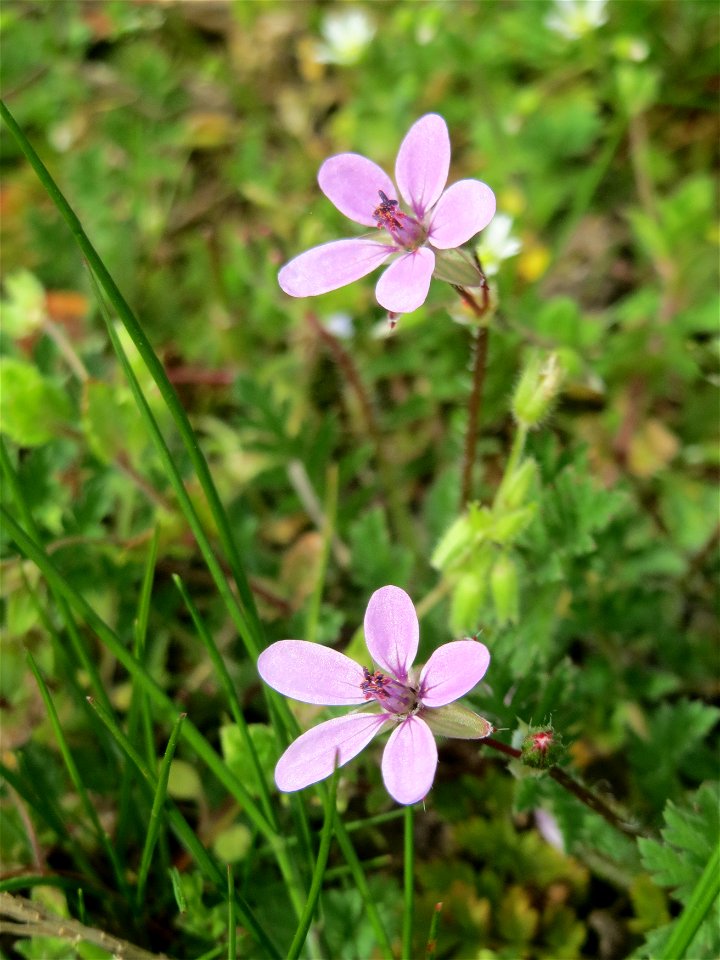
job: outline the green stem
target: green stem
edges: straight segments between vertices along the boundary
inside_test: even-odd
[[[402,938],[402,960],[412,960],[412,937],[414,906],[414,808],[409,804],[405,809],[404,824],[404,904]]]
[[[333,833],[336,814],[336,800],[339,769],[337,765],[325,794],[325,803],[324,820],[316,863],[305,908],[301,917],[294,937],[288,952],[288,960],[297,960],[304,945],[321,892]]]
[[[502,502],[504,493],[514,474],[519,466],[524,452],[528,431],[528,427],[522,423],[517,423],[515,433],[510,451],[501,482],[497,490],[495,497],[495,504],[499,506]]]

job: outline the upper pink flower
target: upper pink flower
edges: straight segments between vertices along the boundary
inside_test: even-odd
[[[426,796],[433,783],[438,757],[431,727],[437,734],[466,739],[480,739],[491,734],[493,725],[475,713],[452,703],[470,691],[483,678],[491,658],[484,644],[468,639],[447,643],[436,650],[423,668],[411,668],[420,642],[418,619],[410,597],[399,587],[386,586],[373,593],[365,614],[364,628],[366,644],[377,669],[362,667],[338,651],[313,643],[288,639],[271,644],[258,658],[258,670],[264,681],[281,693],[306,703],[330,705],[366,705],[370,708],[323,722],[294,741],[279,759],[274,775],[278,788],[289,793],[319,781],[353,758],[384,728],[394,728],[382,755],[382,775],[388,792],[400,804],[413,804]]]
[[[474,179],[460,180],[445,190],[450,164],[450,140],[445,120],[437,114],[426,114],[410,128],[399,149],[395,166],[395,181],[409,212],[401,209],[396,189],[388,175],[372,161],[358,154],[349,153],[332,156],[323,163],[318,174],[318,182],[324,193],[343,214],[361,225],[379,227],[387,232],[380,241],[364,237],[334,241],[312,248],[289,262],[279,272],[279,284],[286,293],[296,297],[313,296],[334,290],[364,276],[391,257],[398,254],[376,284],[376,298],[390,313],[406,313],[424,304],[435,267],[435,251],[456,248],[467,242],[491,221],[496,207],[494,194],[486,184]]]

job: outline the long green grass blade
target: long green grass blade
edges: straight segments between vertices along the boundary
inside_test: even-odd
[[[186,715],[184,713],[179,715],[173,727],[165,752],[157,780],[146,838],[139,866],[136,893],[136,902],[139,909],[142,904],[153,853],[158,837],[162,821],[161,815],[166,801],[170,769],[181,727]]]
[[[206,497],[242,601],[250,629],[249,641],[258,653],[261,648],[262,630],[251,591],[243,569],[237,546],[206,461],[186,414],[164,369],[144,331],[82,227],[80,222],[64,195],[3,101],[0,100],[0,113],[18,145],[69,228],[77,244],[136,347],[159,390],[173,418],[195,472]]]
[[[662,956],[662,960],[683,960],[689,947],[720,893],[720,844],[716,844],[715,848],[681,915],[676,920]]]

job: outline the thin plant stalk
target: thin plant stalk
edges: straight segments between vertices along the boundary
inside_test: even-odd
[[[136,903],[138,911],[142,906],[153,853],[159,835],[163,809],[166,801],[170,770],[182,724],[186,717],[186,713],[181,713],[175,721],[160,767],[151,810],[146,837],[141,857],[136,889]]]
[[[287,955],[288,960],[297,960],[305,942],[318,902],[323,884],[336,816],[336,802],[339,768],[336,766],[325,794],[324,819],[319,848],[315,867],[306,904]]]
[[[444,905],[441,901],[435,904],[432,915],[426,950],[425,960],[435,960],[437,945],[437,934],[439,923],[440,914]]]
[[[412,805],[407,805],[404,811],[404,901],[402,935],[402,951],[401,956],[402,960],[412,960],[412,936],[414,913],[414,809]]]
[[[473,355],[472,388],[468,406],[468,421],[465,440],[461,486],[461,507],[465,508],[472,498],[473,488],[473,475],[475,463],[479,423],[482,406],[482,398],[486,371],[489,331],[487,326],[482,326],[473,330]]]
[[[227,893],[228,916],[227,920],[228,930],[228,960],[237,960],[237,929],[234,878],[232,867],[229,863],[227,866],[227,882],[228,886]]]

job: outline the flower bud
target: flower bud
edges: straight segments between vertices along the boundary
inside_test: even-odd
[[[521,375],[512,399],[512,412],[519,424],[531,428],[538,425],[551,409],[560,387],[563,372],[556,353],[549,354],[545,359],[536,352],[531,357]]]
[[[517,623],[519,615],[519,599],[518,576],[516,564],[507,553],[502,553],[494,563],[491,574],[491,588],[497,621],[501,625],[508,622]]]
[[[521,761],[527,765],[539,769],[547,769],[557,763],[564,751],[560,736],[556,734],[551,725],[547,725],[527,734],[522,741],[521,750]]]

